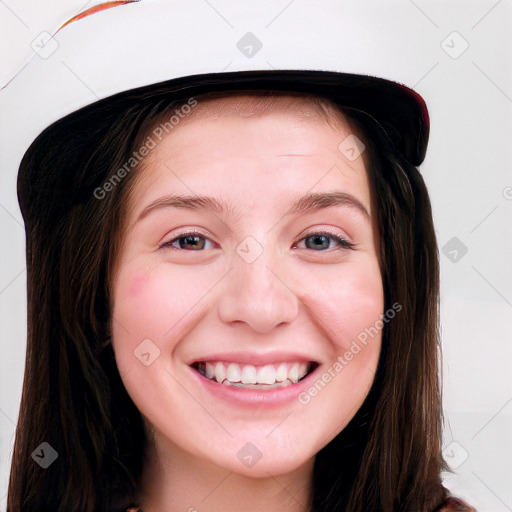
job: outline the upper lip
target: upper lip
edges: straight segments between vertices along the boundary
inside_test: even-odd
[[[204,356],[193,359],[187,364],[191,365],[202,362],[222,362],[244,364],[248,365],[250,364],[260,366],[271,364],[277,364],[287,362],[317,362],[315,358],[307,355],[289,352],[278,352],[260,353],[243,351],[243,352],[216,353]]]

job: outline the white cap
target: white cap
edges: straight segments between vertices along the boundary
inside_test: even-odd
[[[294,0],[288,3],[255,1],[213,3],[206,0],[143,0],[132,2],[109,2],[91,9],[88,15],[65,25],[53,35],[44,34],[32,44],[33,56],[14,77],[3,77],[2,100],[4,123],[10,123],[8,147],[13,154],[9,163],[18,166],[25,151],[37,135],[54,121],[86,105],[119,92],[150,84],[191,75],[254,70],[317,70],[370,75],[410,84],[411,54],[404,50],[400,27],[404,24],[392,2],[372,1]],[[424,106],[420,105],[427,120],[427,134],[423,133],[424,145],[428,136],[428,118]],[[421,155],[414,164],[419,164],[425,155]],[[414,100],[423,103],[419,96]]]

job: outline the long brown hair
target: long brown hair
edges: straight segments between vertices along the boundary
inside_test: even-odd
[[[125,165],[152,125],[165,114],[187,102],[161,85],[151,93],[132,90],[94,104],[64,118],[46,129],[29,149],[21,164],[18,182],[19,199],[27,230],[28,334],[25,375],[9,485],[8,512],[68,512],[121,511],[136,501],[145,443],[141,416],[124,388],[116,366],[110,339],[110,280],[122,239],[124,208],[137,169],[129,172],[100,199],[93,192]],[[382,348],[373,386],[359,411],[346,428],[316,455],[312,504],[314,512],[432,512],[446,496],[439,475],[444,466],[441,454],[441,406],[438,367],[438,257],[429,199],[421,174],[400,155],[381,128],[364,113],[340,106],[336,106],[350,120],[365,144],[372,195],[378,222],[386,310],[397,302],[403,309],[384,327]],[[58,454],[57,460],[44,470],[30,456],[41,442],[47,442]],[[291,94],[276,90],[266,95]]]

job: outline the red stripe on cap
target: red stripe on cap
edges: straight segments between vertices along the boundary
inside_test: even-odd
[[[416,100],[421,109],[423,119],[428,130],[430,124],[430,120],[427,107],[425,102],[422,96],[412,89],[400,83],[397,83],[400,87],[408,92],[411,96],[415,97]]]
[[[119,0],[117,1],[111,1],[92,7],[77,15],[72,18],[64,23],[57,31],[57,32],[66,26],[74,22],[84,18],[101,11],[105,10],[122,5],[132,3],[140,0]]]

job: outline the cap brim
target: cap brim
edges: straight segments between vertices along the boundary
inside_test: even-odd
[[[118,100],[124,101],[131,98],[134,102],[147,96],[166,95],[175,95],[176,99],[191,97],[205,92],[239,90],[276,90],[309,93],[327,97],[339,105],[364,112],[370,116],[380,125],[396,148],[408,162],[415,166],[419,166],[425,158],[429,135],[429,117],[426,105],[422,97],[407,86],[382,78],[359,74],[311,70],[260,70],[254,71],[219,72],[181,77],[125,91],[103,99],[83,108],[88,109]]]
[[[18,176],[18,198],[26,221],[38,211],[49,208],[49,198],[58,198],[53,207],[63,212],[76,200],[83,200],[88,193],[85,189],[77,192],[79,197],[72,198],[70,190],[75,189],[74,177],[67,170],[64,176],[57,172],[41,177],[38,162],[47,156],[50,145],[52,151],[69,151],[64,142],[54,135],[64,123],[66,132],[75,130],[81,133],[67,133],[71,140],[80,140],[81,145],[91,144],[90,151],[82,147],[83,154],[91,154],[94,145],[100,143],[103,135],[95,132],[94,137],[88,135],[86,143],[82,135],[84,126],[90,126],[98,116],[161,96],[173,100],[184,100],[207,92],[226,91],[268,90],[309,93],[329,98],[338,105],[366,113],[380,126],[396,149],[407,161],[416,167],[423,161],[427,146],[429,130],[429,119],[425,104],[421,97],[405,86],[385,79],[362,75],[325,71],[275,70],[212,73],[182,77],[118,93],[83,107],[50,125],[33,143],[26,154]]]

